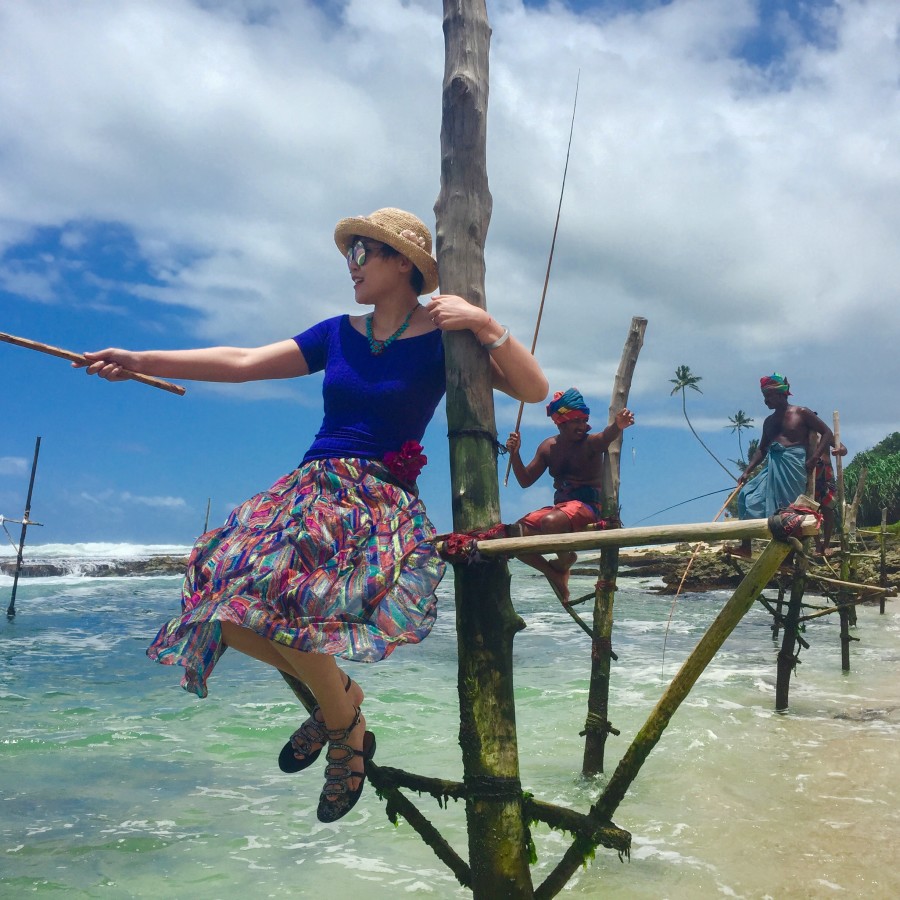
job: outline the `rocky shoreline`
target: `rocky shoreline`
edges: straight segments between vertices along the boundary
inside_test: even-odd
[[[691,593],[734,589],[740,584],[751,563],[748,559],[728,555],[722,546],[700,545],[699,552],[694,553],[695,545],[684,544],[635,549],[625,548],[619,554],[619,575],[660,579],[661,585],[647,589],[660,594],[676,594],[684,578],[681,593]],[[879,584],[880,560],[870,556],[857,560],[858,570],[853,580],[857,583]],[[886,567],[888,587],[900,592],[900,548],[896,545],[886,553]],[[837,557],[832,557],[827,561],[815,557],[811,562],[810,573],[838,580],[840,564]],[[588,557],[584,554],[573,569],[573,574],[596,575],[596,567],[587,565],[597,562],[598,556]],[[763,541],[754,542],[754,555],[765,546]],[[693,561],[685,578],[685,572],[692,557]]]
[[[75,575],[87,577],[112,577],[182,575],[187,565],[187,557],[175,556],[156,556],[143,559],[96,561],[84,559],[61,559],[53,561],[24,562],[20,574],[20,578],[57,577]],[[5,561],[0,564],[0,573],[10,576],[15,574],[15,561]]]
[[[81,559],[62,559],[54,561],[24,562],[20,578],[69,576],[98,577],[121,577],[138,576],[153,577],[183,575],[188,557],[160,555],[143,559],[96,561]],[[647,590],[664,594],[676,594],[688,563],[694,552],[694,545],[680,544],[641,548],[623,548],[619,555],[620,575],[658,579],[660,584]],[[750,566],[746,559],[732,557],[723,552],[723,547],[702,544],[695,556],[681,590],[689,593],[735,589]],[[879,559],[869,557],[859,561],[860,569],[855,581],[879,584]],[[900,591],[900,547],[895,546],[887,554],[888,585]],[[596,575],[597,554],[583,554],[573,569],[573,574]],[[834,557],[829,565],[818,561],[811,570],[827,577],[837,577],[838,562]],[[11,576],[15,573],[15,561],[0,562],[0,573]]]

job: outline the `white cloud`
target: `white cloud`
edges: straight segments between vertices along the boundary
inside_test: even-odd
[[[156,508],[169,509],[186,509],[187,505],[184,499],[180,497],[162,496],[146,496],[134,495],[128,492],[121,493],[121,502],[148,506]]]
[[[787,55],[767,68],[754,67],[734,52],[758,15],[751,0],[679,0],[647,10],[579,16],[556,3],[540,11],[504,0],[490,5],[492,40],[488,164],[494,210],[487,246],[487,295],[492,311],[526,340],[532,334],[557,207],[576,76],[581,73],[572,155],[538,351],[555,388],[576,384],[602,409],[632,315],[650,319],[631,400],[650,420],[678,422],[668,380],[680,363],[705,377],[696,420],[722,421],[739,406],[761,419],[766,411],[755,402],[758,376],[777,370],[788,373],[800,404],[848,411],[848,426],[863,434],[898,421],[894,389],[858,390],[861,374],[878,375],[882,386],[898,384],[900,197],[900,7],[892,0],[843,0],[820,13],[828,40],[814,44],[782,18]],[[7,75],[0,83],[0,240],[16,241],[27,228],[81,221],[117,221],[129,226],[162,286],[142,287],[140,295],[201,312],[196,341],[245,342],[278,339],[317,318],[347,309],[347,277],[330,238],[336,219],[387,205],[408,206],[428,218],[439,189],[441,89],[444,55],[439,4],[391,0],[329,4],[333,17],[311,2],[194,4],[183,0],[19,1],[0,8],[0,50]],[[55,287],[50,278],[21,289],[44,301]]]
[[[145,496],[135,495],[127,491],[118,491],[111,489],[106,489],[94,493],[83,491],[78,494],[78,501],[86,503],[94,507],[103,507],[111,512],[120,513],[122,505],[140,505],[158,509],[186,509],[187,505],[184,499],[180,497],[162,496]]]
[[[27,472],[28,461],[23,458],[6,456],[8,457],[0,457],[0,475],[19,475]]]

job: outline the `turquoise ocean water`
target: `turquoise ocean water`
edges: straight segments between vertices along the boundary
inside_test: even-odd
[[[210,680],[210,696],[202,701],[179,688],[180,670],[153,664],[143,654],[161,622],[178,610],[178,577],[101,579],[73,576],[20,580],[15,620],[0,623],[0,896],[235,898],[289,897],[374,898],[469,896],[406,823],[392,826],[372,789],[342,822],[325,826],[314,818],[322,767],[287,777],[275,765],[279,749],[304,714],[277,674],[231,651]],[[900,896],[894,852],[900,836],[900,606],[889,600],[885,616],[872,607],[861,608],[849,675],[841,673],[837,624],[832,616],[810,624],[787,715],[774,714],[775,647],[763,608],[751,609],[683,704],[614,816],[634,837],[630,862],[600,848],[594,861],[573,878],[562,896],[630,898],[791,898]],[[532,570],[513,562],[513,597],[527,627],[515,640],[517,715],[523,786],[541,799],[586,810],[602,783],[580,778],[590,650],[588,641]],[[376,665],[346,665],[367,692],[366,716],[378,739],[377,762],[439,777],[460,778],[456,676],[456,640],[450,582],[444,583],[439,621],[429,639]],[[673,599],[649,592],[652,582],[623,576],[616,602],[611,720],[622,733],[607,744],[607,770],[611,772],[667,683],[729,596],[721,591]],[[463,805],[412,797],[463,856],[467,856]],[[538,826],[536,884],[569,844],[567,837]],[[12,579],[0,576],[0,599],[5,610]],[[574,578],[576,594],[591,590],[591,578]],[[663,638],[671,611],[670,624],[662,678]],[[75,556],[91,557],[89,550],[66,548]]]

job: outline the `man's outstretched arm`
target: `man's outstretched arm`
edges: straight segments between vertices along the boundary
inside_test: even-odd
[[[506,442],[506,446],[510,454],[511,465],[517,481],[522,488],[527,488],[534,484],[547,469],[549,460],[547,453],[547,444],[552,439],[547,439],[540,444],[534,457],[527,465],[523,463],[520,455],[521,439],[517,432],[512,432]]]
[[[604,431],[597,435],[591,435],[588,439],[601,445],[599,449],[604,450],[627,428],[634,425],[635,419],[633,412],[626,408],[624,408],[615,414],[614,421],[607,426]]]

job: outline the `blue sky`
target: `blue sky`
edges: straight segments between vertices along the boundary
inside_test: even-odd
[[[730,482],[688,432],[669,380],[683,363],[703,379],[687,401],[693,424],[723,461],[739,456],[727,419],[740,408],[762,425],[758,378],[775,370],[788,374],[795,397],[830,421],[835,409],[851,454],[897,430],[900,208],[900,6],[891,0],[804,3],[739,0],[538,3],[488,2],[492,29],[488,169],[494,209],[486,250],[488,307],[526,343],[533,331],[556,214],[576,78],[580,70],[579,101],[560,227],[537,352],[555,390],[578,385],[603,427],[613,378],[632,315],[650,321],[630,397],[638,422],[624,437],[621,498],[626,525]],[[347,271],[331,240],[337,219],[393,204],[411,209],[431,223],[439,186],[439,130],[444,51],[439,4],[432,2],[190,2],[186,0],[22,0],[0,6],[0,330],[74,350],[260,344],[291,336],[324,316],[354,310]],[[74,371],[64,362],[0,343],[5,389],[0,396],[0,515],[21,515],[36,435],[43,439],[32,513],[44,526],[29,542],[188,543],[202,529],[209,499],[211,522],[294,466],[320,424],[319,376],[285,383],[232,386],[190,385],[182,398],[135,384],[110,385]],[[451,528],[446,423],[441,411],[427,434],[422,493],[439,529]],[[505,520],[549,501],[549,481],[528,490],[500,487]],[[723,493],[652,518],[645,524],[710,520],[721,507]],[[522,437],[526,455],[553,429],[540,406],[526,410]],[[498,395],[496,420],[503,439],[515,422],[516,404]]]

